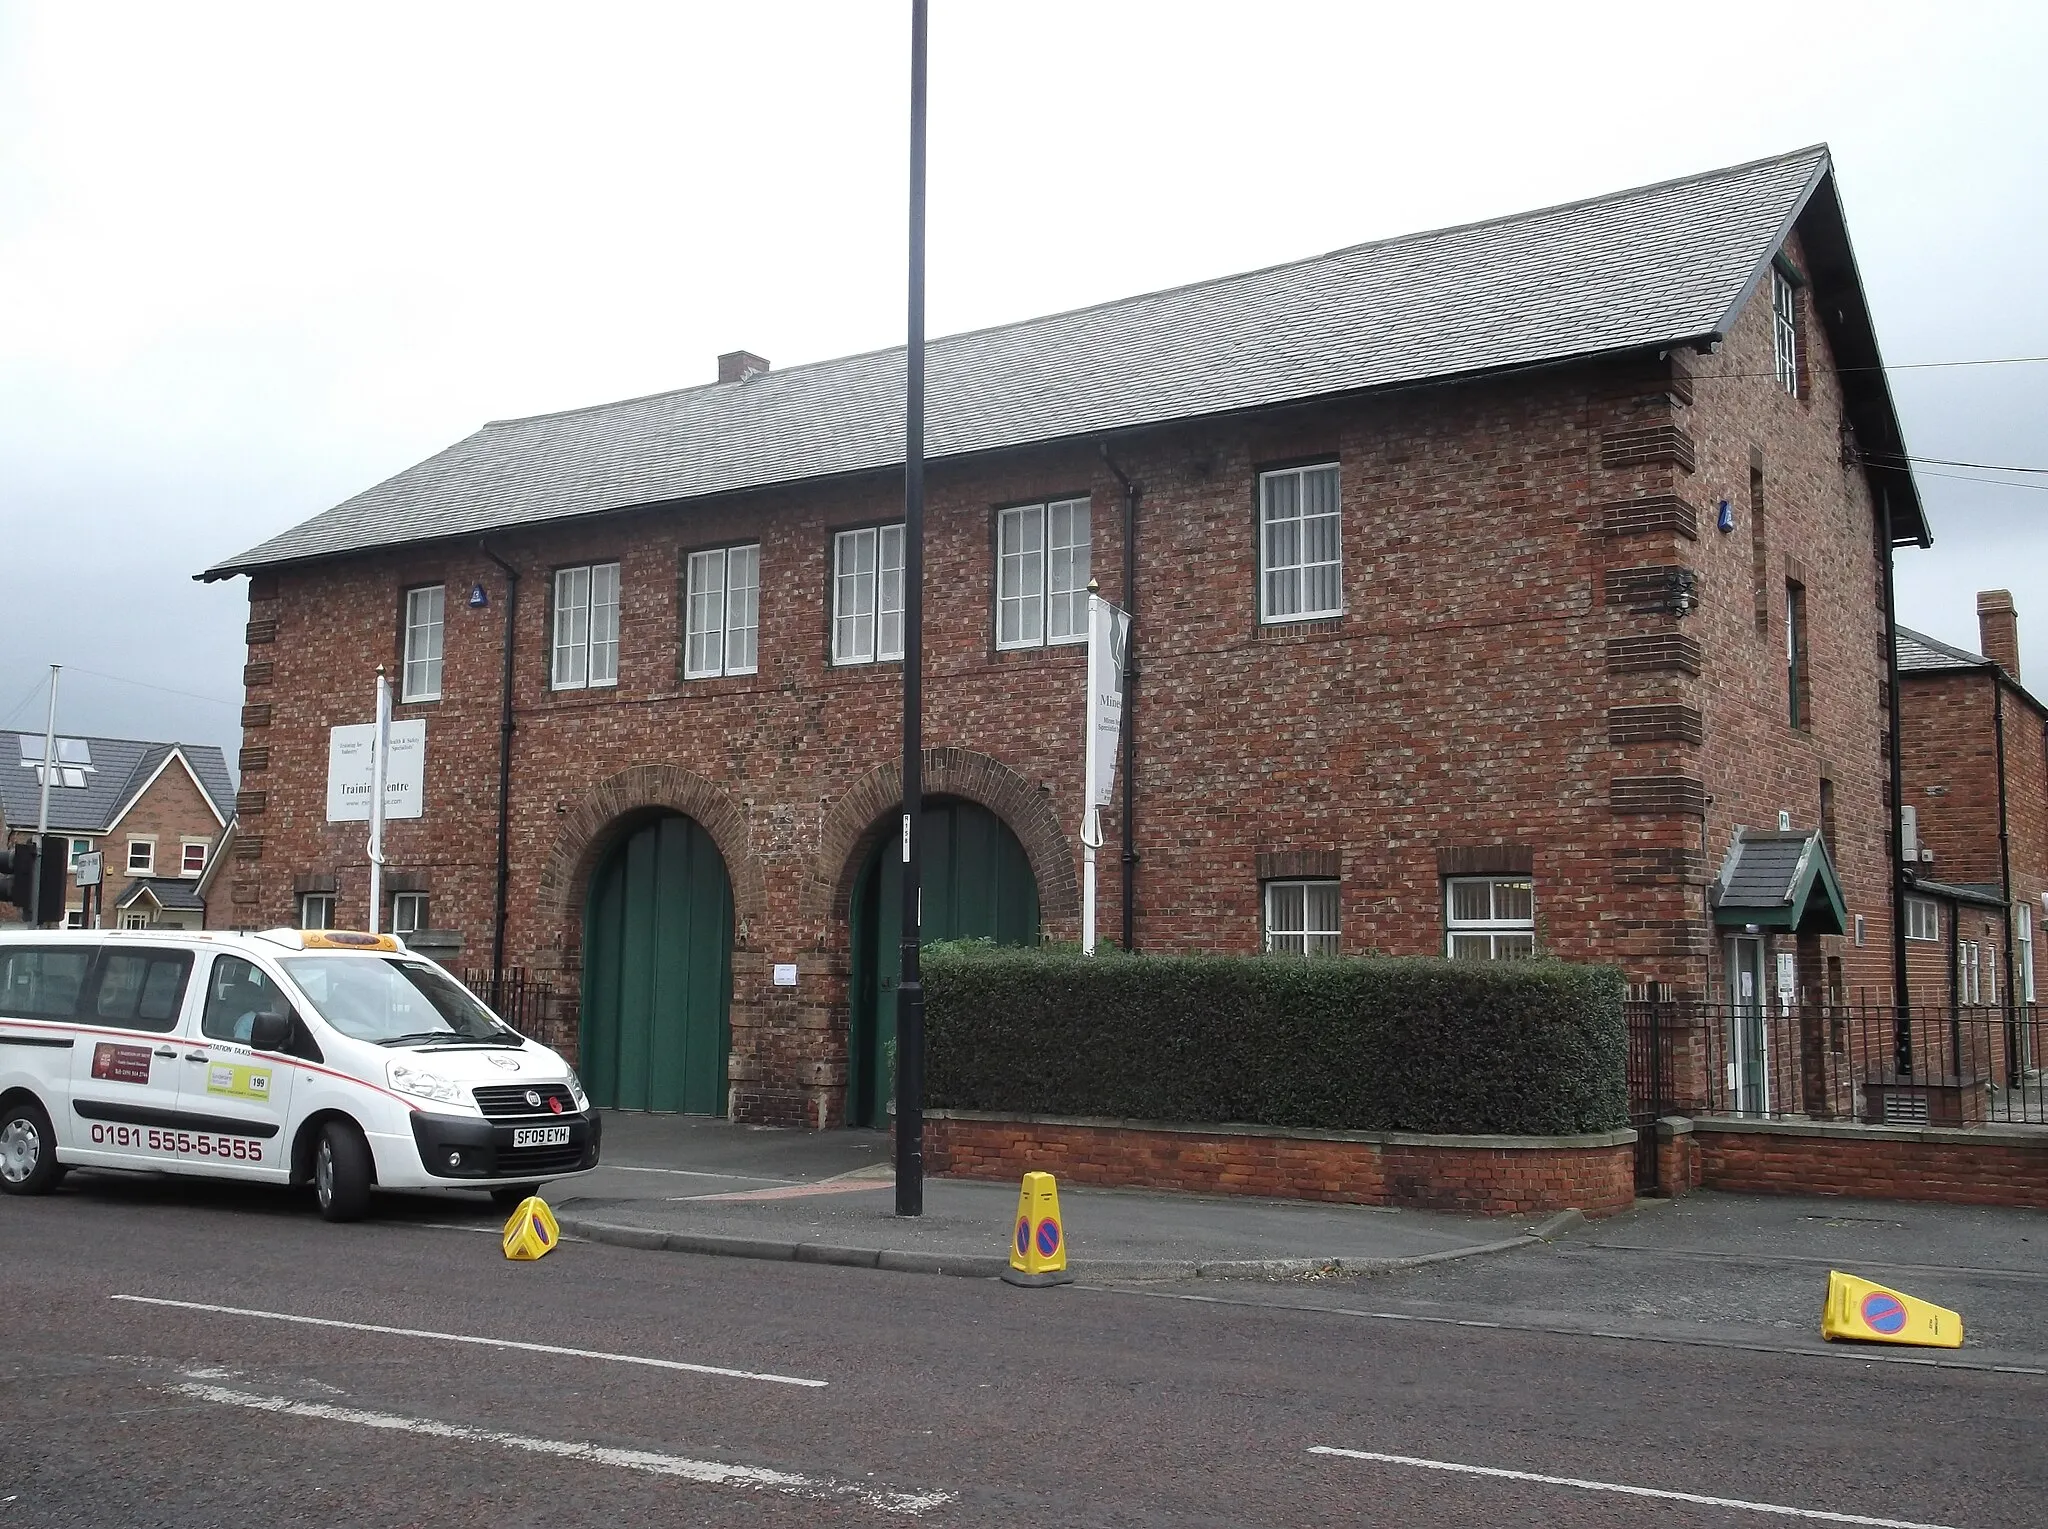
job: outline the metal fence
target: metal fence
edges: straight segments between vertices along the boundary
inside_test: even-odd
[[[2034,1006],[1931,1007],[1903,1012],[1891,1003],[1783,999],[1763,1005],[1718,1001],[1636,999],[1629,1004],[1631,1115],[1655,1102],[1711,1114],[1923,1125],[2048,1124],[2048,1017]],[[1654,1085],[1636,1053],[1655,1034],[1661,1073]]]
[[[535,977],[523,968],[508,968],[494,973],[488,969],[470,969],[463,972],[463,982],[475,995],[524,1036],[545,1041],[549,1022],[556,1014],[552,984],[544,978]]]
[[[1677,1005],[1660,995],[1641,997],[1626,1004],[1627,1032],[1626,1070],[1629,1096],[1629,1124],[1635,1132],[1635,1182],[1639,1192],[1653,1192],[1661,1189],[1656,1121],[1679,1107],[1677,1070]]]

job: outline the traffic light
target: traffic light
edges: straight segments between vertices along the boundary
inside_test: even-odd
[[[36,874],[39,856],[34,842],[23,842],[0,848],[0,893],[4,893],[4,902],[20,910],[25,918],[34,902],[36,891]]]
[[[69,843],[64,836],[45,835],[39,848],[33,841],[0,848],[0,901],[19,909],[27,921],[43,923],[62,923],[65,914]]]
[[[40,924],[62,925],[66,920],[67,884],[69,869],[69,841],[65,836],[45,835],[42,839],[37,872],[39,895],[36,911],[33,916]]]

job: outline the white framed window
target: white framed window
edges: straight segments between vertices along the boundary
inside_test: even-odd
[[[1957,944],[1957,1001],[1970,1006],[1980,1002],[1981,982],[1978,948],[1976,941],[1959,940]]]
[[[1775,378],[1790,395],[1798,396],[1798,338],[1796,289],[1784,271],[1774,266],[1772,272],[1772,324]]]
[[[555,573],[551,688],[558,690],[614,686],[617,682],[619,631],[620,564],[615,562],[560,569]]]
[[[80,907],[67,909],[64,928],[76,930],[80,930],[86,928],[84,908]]]
[[[1450,877],[1445,882],[1447,953],[1452,958],[1489,960],[1526,958],[1534,955],[1533,881],[1525,876]]]
[[[91,852],[93,841],[89,838],[71,838],[69,842],[68,859],[68,869],[75,877],[81,857]]]
[[[1084,641],[1087,637],[1087,589],[1091,572],[1089,500],[1080,498],[1005,508],[998,513],[996,639],[999,650]]]
[[[205,871],[209,849],[209,841],[188,839],[181,843],[181,874],[187,877],[197,877]]]
[[[140,930],[149,928],[149,919],[147,913],[139,910],[131,910],[120,913],[120,927],[125,930]]]
[[[904,525],[896,524],[836,533],[834,543],[832,663],[839,665],[863,664],[903,658],[904,563]]]
[[[405,937],[427,927],[428,900],[427,894],[418,892],[399,892],[392,897],[390,932],[395,935]]]
[[[1935,942],[1941,939],[1939,905],[1932,899],[1908,895],[1904,901],[1907,940]]]
[[[1330,463],[1260,473],[1259,480],[1261,543],[1261,583],[1260,614],[1262,622],[1271,623],[1333,617],[1343,613],[1338,466]]]
[[[754,544],[692,553],[688,558],[686,580],[685,679],[757,673],[759,574],[759,545]]]
[[[127,869],[130,875],[150,876],[154,874],[154,861],[155,837],[130,837],[127,842]]]
[[[300,900],[300,929],[305,930],[325,930],[334,927],[336,894],[326,893],[303,894]]]
[[[1266,950],[1270,953],[1309,956],[1339,953],[1339,882],[1332,880],[1271,881],[1265,884]]]
[[[401,703],[438,700],[441,696],[445,600],[445,586],[435,585],[408,590],[405,597],[405,630],[400,692]]]
[[[2030,905],[2020,904],[2015,907],[2014,929],[2017,948],[2016,979],[2018,1002],[2032,1005],[2036,1000],[2033,948],[2033,925]]]

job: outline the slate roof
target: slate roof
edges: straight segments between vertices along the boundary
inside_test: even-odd
[[[1748,922],[1797,928],[1804,932],[1841,933],[1842,898],[1823,840],[1818,833],[1743,830],[1732,843],[1712,895],[1717,922]]]
[[[1959,668],[1992,668],[1996,665],[1988,658],[1899,625],[1896,630],[1897,665],[1901,672],[1951,670]]]
[[[929,342],[927,455],[934,460],[1356,391],[1670,345],[1722,334],[1819,188],[1832,185],[1830,154],[1821,147],[1525,214],[1356,246],[1297,262]],[[303,560],[890,467],[902,462],[905,349],[898,347],[683,390],[532,418],[496,421],[422,463],[199,575],[210,580]],[[1867,332],[1869,322],[1830,188],[1814,276],[1856,288],[1851,298],[1822,307]],[[1899,437],[1881,371],[1851,392],[1884,417],[1858,421],[1858,437],[1887,453]],[[1901,473],[1894,522],[1925,539],[1910,474]],[[1845,366],[1876,354],[1869,341],[1836,346]]]
[[[52,785],[50,793],[50,830],[83,836],[106,831],[113,817],[152,776],[174,748],[180,750],[223,820],[233,817],[233,785],[222,749],[215,746],[85,737],[92,764],[83,789]],[[0,822],[13,829],[33,828],[38,820],[40,787],[38,770],[23,765],[21,738],[29,738],[33,759],[41,761],[44,735],[0,730]]]
[[[176,912],[183,911],[204,912],[204,902],[198,891],[198,878],[152,878],[132,879],[113,902],[116,909],[130,908],[147,891],[165,911]]]

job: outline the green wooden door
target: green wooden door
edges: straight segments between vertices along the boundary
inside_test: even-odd
[[[1003,944],[1032,945],[1039,940],[1039,907],[1035,880],[1022,846],[1006,825],[990,811],[966,801],[928,801],[924,811],[922,930],[924,942],[986,937]],[[902,870],[897,836],[889,835],[874,849],[857,883],[852,908],[853,968],[847,1121],[851,1126],[885,1126],[893,1082],[887,1053],[896,1033],[896,990],[900,974]]]
[[[722,857],[705,831],[687,817],[667,815],[644,824],[615,848],[592,877],[587,905],[579,1070],[594,1104],[614,1108],[719,1115],[725,1111],[732,918],[730,887]]]

